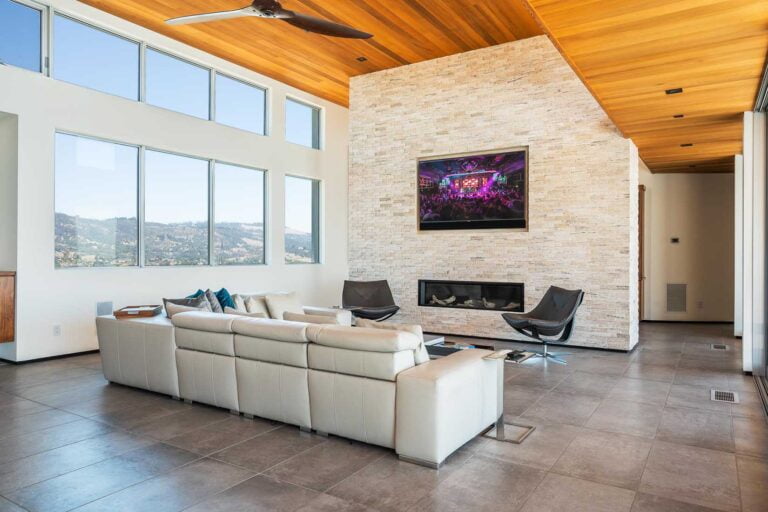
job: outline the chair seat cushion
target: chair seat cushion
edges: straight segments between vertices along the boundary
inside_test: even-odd
[[[363,318],[373,320],[396,313],[400,309],[399,306],[391,305],[392,306],[369,307],[356,307],[350,308],[354,315]]]

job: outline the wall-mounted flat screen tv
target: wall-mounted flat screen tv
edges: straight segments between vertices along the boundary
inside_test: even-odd
[[[500,152],[460,155],[422,159],[418,163],[418,194],[419,230],[425,230],[512,228],[527,229],[527,148],[517,148]]]

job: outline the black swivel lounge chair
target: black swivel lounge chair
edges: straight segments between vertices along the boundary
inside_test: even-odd
[[[548,352],[548,343],[552,342],[560,344],[568,341],[573,327],[575,314],[583,299],[584,294],[582,290],[567,290],[559,287],[551,286],[546,292],[538,305],[528,313],[505,313],[501,315],[507,323],[520,333],[541,342],[544,347],[544,351],[535,351],[537,356],[562,364],[567,364],[559,355],[566,355]],[[556,336],[560,334],[559,339],[547,339],[540,336]]]
[[[373,281],[353,281],[345,280],[342,297],[342,307],[351,311],[354,316],[361,318],[378,321],[386,320],[398,312],[400,308],[395,303],[387,280]]]

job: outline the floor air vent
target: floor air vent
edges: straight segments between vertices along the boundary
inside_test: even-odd
[[[711,401],[734,403],[739,403],[738,393],[730,391],[726,391],[711,389]]]
[[[711,350],[725,351],[729,350],[729,349],[728,345],[724,344],[710,344]]]

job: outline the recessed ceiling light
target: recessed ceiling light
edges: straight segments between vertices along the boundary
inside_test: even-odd
[[[676,114],[672,116],[675,118],[683,118],[685,117],[684,114]]]
[[[667,89],[665,92],[667,95],[678,94],[683,92],[683,88],[674,88],[672,89]]]
[[[679,145],[681,146],[679,147],[691,147],[695,144],[691,143],[684,143]]]
[[[368,60],[366,57],[362,56],[358,57],[355,59],[360,62],[364,62]]]

